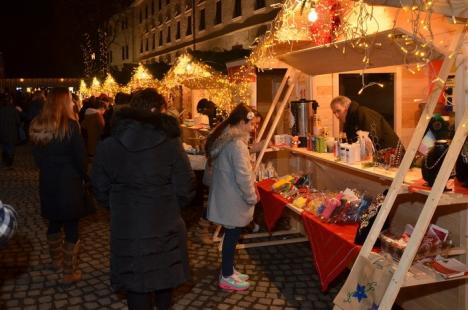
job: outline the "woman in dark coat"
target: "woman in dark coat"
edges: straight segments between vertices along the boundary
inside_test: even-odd
[[[84,201],[83,182],[85,178],[86,156],[84,144],[81,136],[80,129],[73,110],[73,104],[69,91],[65,88],[56,88],[51,91],[41,112],[32,122],[30,128],[30,139],[34,144],[33,153],[36,163],[39,168],[39,191],[42,216],[49,220],[47,235],[48,243],[54,269],[59,270],[62,266],[62,250],[63,252],[63,281],[67,284],[79,281],[82,273],[78,270],[79,239],[78,230],[79,219],[84,215]],[[62,227],[65,233],[65,245],[61,234]]]
[[[129,309],[151,309],[151,293],[155,292],[157,309],[169,309],[172,289],[188,280],[189,274],[185,225],[180,213],[180,208],[188,205],[194,194],[194,176],[187,156],[182,148],[179,125],[175,118],[158,112],[162,102],[166,105],[163,97],[154,90],[148,89],[134,93],[129,108],[123,108],[115,112],[111,136],[100,143],[94,159],[91,178],[96,197],[100,201],[109,206],[111,214],[111,284],[114,290],[126,290]]]

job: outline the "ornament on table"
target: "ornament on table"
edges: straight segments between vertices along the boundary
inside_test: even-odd
[[[299,146],[300,142],[299,137],[297,136],[293,136],[292,139],[291,143],[291,147],[296,148]]]
[[[393,148],[387,148],[381,149],[375,152],[373,160],[375,165],[380,165],[386,168],[394,168],[399,166],[404,155],[405,151],[403,145],[399,141],[397,146]]]

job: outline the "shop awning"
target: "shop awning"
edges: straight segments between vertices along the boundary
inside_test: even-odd
[[[278,57],[279,60],[301,71],[310,75],[317,75],[329,73],[358,70],[362,70],[364,66],[365,49],[351,46],[357,42],[349,41],[342,41],[329,45],[313,47],[284,54]],[[394,40],[410,34],[401,29],[396,29],[379,32],[368,36],[366,41],[374,43],[369,55],[370,62],[367,68],[380,67],[413,63],[419,60],[418,58],[409,54],[405,54]],[[431,58],[435,59],[439,58],[443,55],[434,49]],[[392,34],[392,39],[388,36]]]

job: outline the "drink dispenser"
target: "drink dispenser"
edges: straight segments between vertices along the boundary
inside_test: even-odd
[[[291,101],[291,111],[294,117],[294,124],[292,128],[292,136],[299,136],[299,140],[300,142],[299,147],[307,147],[307,137],[311,131],[310,125],[310,121],[313,115],[317,112],[318,102],[314,100],[301,99],[296,101]]]

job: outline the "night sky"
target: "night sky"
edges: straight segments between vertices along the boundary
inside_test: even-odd
[[[83,69],[80,44],[83,32],[95,33],[98,26],[110,17],[120,7],[129,4],[130,0],[2,0],[0,6],[0,51],[3,55],[7,78],[50,77],[82,77]]]

